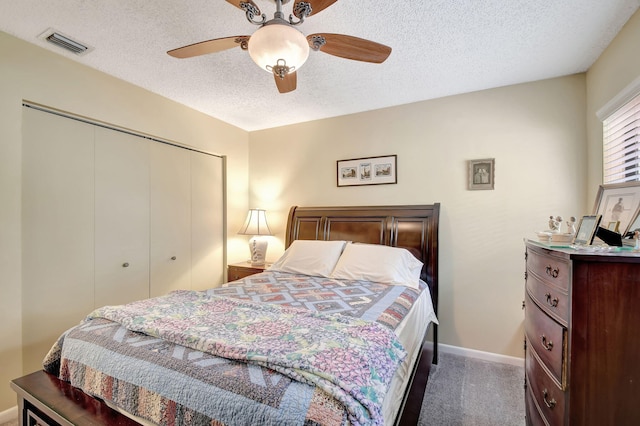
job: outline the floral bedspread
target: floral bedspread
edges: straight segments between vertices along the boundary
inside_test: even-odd
[[[130,319],[108,307],[97,313],[121,319],[126,325],[104,318],[94,317],[65,332],[55,344],[43,362],[44,369],[78,388],[146,421],[160,425],[191,425],[238,426],[250,424],[323,426],[380,423],[379,408],[389,379],[402,355],[393,332],[426,286],[422,283],[419,289],[360,281],[336,280],[272,272],[265,272],[204,292],[182,292],[126,306]],[[320,340],[316,333],[319,328],[326,329],[326,339]],[[183,306],[173,307],[170,298],[176,298]],[[352,369],[353,365],[372,365],[367,369]],[[290,317],[287,323],[282,322],[282,314]],[[228,312],[237,317],[234,321],[229,320]],[[382,342],[382,347],[368,346]],[[382,354],[380,362],[374,351]],[[258,342],[266,346],[259,350]]]
[[[383,424],[381,406],[389,383],[397,367],[406,354],[392,331],[374,322],[369,322],[342,315],[329,315],[298,308],[253,303],[194,291],[175,291],[166,296],[136,302],[125,305],[100,308],[91,314],[88,318],[105,318],[121,324],[129,330],[147,334],[187,347],[222,357],[268,367],[296,380],[318,386],[346,406],[352,424]]]

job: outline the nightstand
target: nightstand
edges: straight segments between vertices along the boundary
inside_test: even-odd
[[[228,282],[238,280],[246,277],[251,275],[263,272],[266,268],[270,266],[269,262],[263,265],[253,265],[249,262],[241,262],[237,263],[228,265]]]

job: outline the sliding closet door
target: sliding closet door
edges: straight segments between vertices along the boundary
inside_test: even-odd
[[[163,295],[175,289],[191,289],[191,226],[190,151],[162,143],[153,143],[150,147],[150,293],[152,297]]]
[[[153,142],[136,136],[96,126],[95,153],[95,306],[121,304],[149,297],[149,147]]]
[[[44,356],[62,332],[81,321],[94,305],[94,162],[93,126],[24,107],[23,112],[22,247],[23,360],[25,372],[41,369]]]
[[[26,107],[23,110],[22,259],[24,370],[29,371],[40,369],[44,357],[61,333],[79,322],[96,307],[127,302],[165,294],[174,289],[203,289],[218,286],[223,282],[225,237],[224,230],[224,164],[222,158],[200,153],[50,113]]]
[[[224,280],[224,245],[225,237],[223,233],[224,229],[224,189],[224,167],[222,158],[196,152],[191,152],[191,186],[192,208],[191,212],[192,258],[191,262],[192,284],[192,290],[201,290],[219,286]]]

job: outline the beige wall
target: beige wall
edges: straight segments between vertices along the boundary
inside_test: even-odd
[[[578,216],[590,213],[598,187],[602,182],[602,126],[595,113],[640,75],[640,57],[637,53],[640,36],[640,14],[638,10],[586,74],[484,91],[359,114],[252,133],[250,137],[250,205],[268,208],[270,224],[277,235],[272,240],[268,257],[275,259],[283,250],[283,230],[289,205],[349,205],[423,203],[442,202],[440,244],[440,302],[441,338],[443,343],[505,355],[522,356],[522,301],[524,268],[522,237],[533,237],[533,231],[545,228],[548,215]],[[388,154],[398,154],[398,185],[338,188],[335,184],[335,160]],[[492,191],[466,191],[466,159],[496,158],[496,189]]]
[[[282,253],[283,230],[290,205],[357,205],[441,203],[440,242],[440,317],[442,342],[451,345],[517,357],[523,357],[523,312],[521,308],[524,291],[524,255],[523,237],[535,237],[534,231],[546,229],[549,215],[580,215],[585,201],[585,78],[584,74],[513,86],[251,133],[250,138],[250,205],[267,209],[270,225],[277,236],[272,238],[267,258],[274,259]],[[398,185],[336,187],[336,160],[390,154],[398,154]],[[495,191],[467,191],[467,159],[496,158]]]
[[[602,151],[602,123],[595,113],[606,104],[628,85],[640,76],[640,56],[638,52],[640,48],[640,10],[634,14],[605,51],[587,73],[587,106],[588,152],[588,185],[589,190],[588,199],[588,207],[592,208],[599,185],[603,183]]]
[[[8,381],[22,375],[21,355],[21,206],[21,134],[22,100],[28,100],[191,146],[207,151],[227,156],[228,180],[227,184],[229,251],[229,258],[244,256],[245,240],[235,236],[247,211],[248,163],[248,134],[242,130],[104,74],[91,69],[0,32],[0,136],[0,412],[16,404],[15,395],[9,388]]]

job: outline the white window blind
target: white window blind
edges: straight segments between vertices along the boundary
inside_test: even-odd
[[[603,120],[603,167],[605,184],[635,181],[640,181],[640,93]]]

